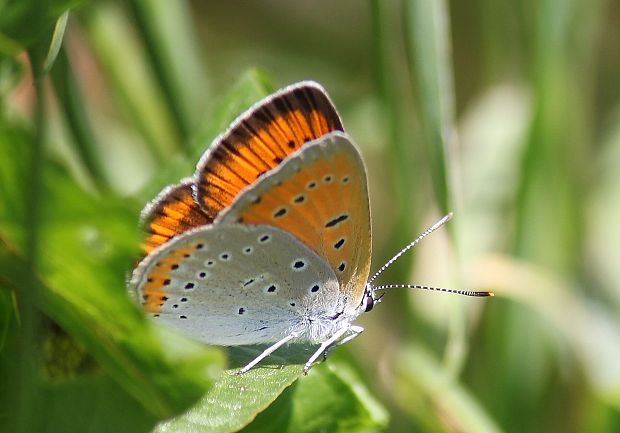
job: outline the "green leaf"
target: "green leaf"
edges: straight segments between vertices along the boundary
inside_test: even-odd
[[[358,432],[375,431],[387,424],[387,416],[384,409],[370,395],[357,378],[345,368],[329,362],[314,367],[307,376],[292,384],[300,375],[303,364],[311,352],[310,347],[294,345],[285,350],[285,359],[277,355],[273,359],[241,376],[235,374],[235,370],[228,371],[197,405],[185,414],[159,426],[157,432],[189,432],[194,431],[227,432],[236,431],[245,426],[244,432],[313,432],[317,431]],[[242,348],[231,358],[240,360],[243,364],[257,353],[252,354],[248,359],[239,358]],[[284,361],[289,363],[281,366],[276,364]]]
[[[284,392],[267,410],[262,413],[243,431],[248,433],[271,432],[311,433],[319,431],[340,432],[368,432],[382,430],[387,426],[388,417],[384,408],[371,396],[357,377],[347,368],[341,364],[327,362],[311,371],[308,377],[302,378]]]
[[[56,22],[52,36],[49,49],[47,55],[43,64],[43,72],[46,73],[50,70],[61,48],[64,35],[69,14],[66,10],[58,19]]]
[[[20,51],[44,40],[49,41],[52,35],[54,26],[59,17],[71,9],[80,5],[84,0],[4,0],[0,6],[2,13],[0,13],[0,55],[16,55]]]
[[[203,429],[207,431],[220,432],[236,431],[245,426],[272,403],[278,396],[300,376],[304,364],[312,352],[312,348],[306,345],[290,345],[273,354],[256,367],[243,375],[237,375],[238,369],[246,364],[259,354],[265,347],[238,347],[229,349],[229,356],[231,368],[224,373],[199,403],[183,415],[162,424],[158,427],[157,432],[182,432]]]

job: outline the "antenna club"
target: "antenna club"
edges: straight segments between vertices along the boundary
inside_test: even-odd
[[[481,291],[473,291],[475,292],[470,291],[465,293],[466,296],[481,297],[494,297],[494,293],[493,292]]]

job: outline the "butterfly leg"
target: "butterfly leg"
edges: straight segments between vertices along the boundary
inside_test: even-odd
[[[329,350],[330,350],[336,347],[344,344],[352,340],[360,335],[364,330],[364,328],[360,326],[355,325],[351,325],[349,329],[352,333],[352,334],[339,341],[328,349]]]
[[[363,327],[355,325],[348,325],[335,332],[329,339],[322,343],[318,350],[314,353],[306,363],[303,370],[304,374],[307,374],[309,370],[317,359],[322,355],[326,355],[327,352],[337,346],[347,342],[358,336],[364,329]],[[347,332],[352,332],[352,334],[340,340]]]
[[[237,374],[243,374],[247,372],[255,366],[261,361],[265,358],[271,354],[283,345],[295,338],[299,337],[300,333],[298,332],[292,332],[280,340],[270,346],[266,349],[249,363],[240,370],[239,370]]]
[[[324,362],[329,354],[333,349],[350,341],[357,337],[365,330],[362,326],[352,325],[350,329],[352,332],[352,334],[336,342],[330,346],[326,348],[326,349],[323,353]]]

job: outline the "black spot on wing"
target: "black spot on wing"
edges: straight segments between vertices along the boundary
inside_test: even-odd
[[[335,218],[334,218],[326,223],[325,226],[327,228],[335,227],[336,226],[349,218],[349,214],[343,214],[339,216]]]

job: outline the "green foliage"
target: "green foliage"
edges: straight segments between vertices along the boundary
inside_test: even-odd
[[[0,1],[0,431],[169,432],[210,431],[286,432],[453,431],[459,432],[586,431],[606,433],[620,430],[620,251],[620,175],[620,90],[617,30],[618,10],[608,1],[493,1],[454,2],[422,0],[298,3],[247,2],[242,9],[224,2],[159,2],[152,0],[83,2],[78,0]],[[278,87],[303,79],[316,79],[328,89],[368,165],[373,217],[375,263],[382,263],[440,212],[456,212],[445,237],[439,232],[415,251],[415,263],[403,258],[384,280],[495,290],[497,298],[486,301],[389,291],[372,313],[360,319],[367,331],[302,377],[302,366],[314,347],[290,344],[244,376],[235,373],[264,347],[210,348],[148,322],[126,293],[126,281],[139,255],[138,212],[164,186],[191,175],[199,156],[232,119]]]
[[[0,5],[0,42],[0,54],[17,54],[20,49],[28,48],[37,43],[42,39],[50,42],[54,26],[58,18],[67,11],[81,4],[84,0],[29,0],[25,1],[19,0],[1,0]]]

